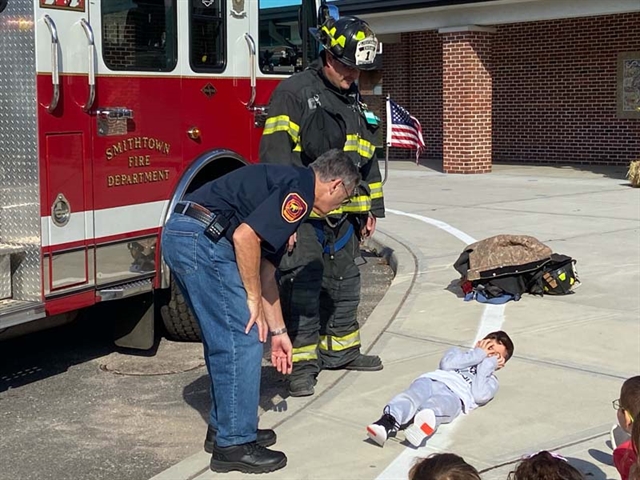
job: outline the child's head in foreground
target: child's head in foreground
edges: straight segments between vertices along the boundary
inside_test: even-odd
[[[619,399],[613,403],[617,410],[617,419],[621,428],[630,434],[635,419],[640,413],[640,376],[635,376],[626,380],[622,385]]]
[[[514,346],[513,342],[506,332],[502,331],[495,331],[488,334],[481,340],[477,342],[476,347],[481,348],[487,352],[488,356],[498,356],[498,369],[502,368],[507,361],[513,356],[514,350]]]
[[[441,454],[434,454],[426,458],[421,460],[413,466],[409,473],[409,480],[481,480],[479,474],[475,468],[464,461],[460,456],[450,453],[443,453]]]
[[[584,480],[584,476],[576,468],[572,466],[561,456],[547,451],[541,451],[521,461],[514,470],[509,473],[508,480],[546,480],[550,479],[557,480]]]

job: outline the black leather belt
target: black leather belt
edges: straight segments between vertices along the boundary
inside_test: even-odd
[[[198,204],[191,202],[179,202],[174,209],[174,212],[188,216],[200,221],[206,225],[208,225],[214,220],[214,216],[209,210],[202,206]]]

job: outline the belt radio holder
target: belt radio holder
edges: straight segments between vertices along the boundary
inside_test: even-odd
[[[213,214],[211,222],[207,226],[204,231],[205,236],[216,243],[223,235],[226,230],[230,224],[229,220],[225,217],[219,214]]]

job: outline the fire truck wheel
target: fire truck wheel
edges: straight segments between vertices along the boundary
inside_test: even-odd
[[[161,316],[169,338],[173,340],[186,341],[201,341],[201,333],[195,317],[188,306],[182,294],[173,280],[171,282],[171,295],[168,303],[162,306],[160,310]]]

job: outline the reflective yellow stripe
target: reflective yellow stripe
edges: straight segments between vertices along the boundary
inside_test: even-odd
[[[342,207],[342,211],[346,213],[361,213],[368,212],[371,208],[371,197],[367,195],[360,195],[351,198],[351,202],[348,204]]]
[[[331,216],[333,215],[338,216],[344,213],[365,213],[371,210],[371,197],[364,195],[359,195],[352,198],[351,202],[349,204],[342,206],[337,209],[331,211],[327,216]],[[315,214],[313,211],[310,215],[310,217],[315,219],[325,217]]]
[[[358,141],[358,153],[362,156],[366,158],[372,158],[375,153],[375,146],[366,140],[360,138]]]
[[[272,134],[276,132],[281,131],[287,132],[292,139],[294,143],[297,143],[299,138],[299,126],[290,120],[289,116],[285,115],[281,115],[279,116],[271,117],[266,120],[263,135],[267,135]]]
[[[297,143],[294,148],[293,151],[296,152],[302,152],[302,148],[300,143]]]
[[[382,186],[382,182],[374,182],[369,184],[371,199],[380,198],[384,197],[383,196]]]
[[[328,35],[331,41],[331,47],[336,46],[334,45],[338,44],[344,48],[346,43],[346,36],[342,35],[336,39],[334,36],[335,36],[337,30],[335,26],[330,29],[326,27],[328,26],[323,26],[322,31],[326,32]]]
[[[326,215],[319,215],[312,211],[311,215],[310,213],[310,218],[314,219],[318,219],[323,218],[327,216],[338,216],[342,215],[343,211],[341,206],[340,208],[333,210]]]
[[[352,151],[356,152],[363,157],[368,159],[372,158],[375,153],[375,147],[373,144],[357,135],[351,134],[346,135],[346,141],[343,150],[346,151]]]
[[[293,348],[292,351],[292,359],[293,363],[304,361],[315,360],[318,358],[317,351],[317,345],[308,345],[303,347]]]
[[[361,345],[359,329],[356,331],[342,337],[328,336],[321,336],[320,340],[319,349],[327,351],[341,351]]]

